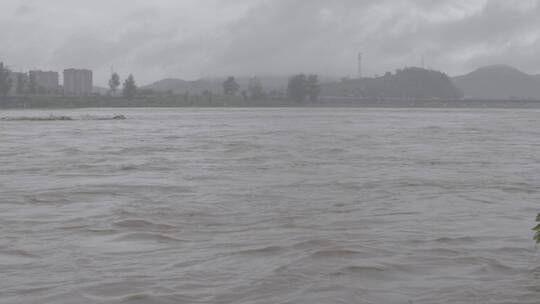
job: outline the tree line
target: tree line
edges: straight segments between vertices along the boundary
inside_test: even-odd
[[[317,75],[312,75],[298,74],[289,78],[287,86],[287,96],[292,100],[298,103],[302,103],[307,99],[312,102],[316,102],[318,99],[321,92],[321,87]],[[250,79],[247,89],[240,92],[241,96],[245,99],[258,100],[265,99],[266,95],[261,81],[257,77]],[[237,82],[234,76],[230,76],[223,82],[223,91],[225,95],[236,95],[240,90],[240,86]]]
[[[133,99],[137,94],[138,88],[136,84],[134,76],[130,74],[123,83],[122,94],[123,97],[129,100]],[[110,89],[109,93],[113,96],[116,96],[119,87],[121,83],[120,77],[118,73],[114,72],[111,77],[108,83]]]
[[[10,76],[11,72],[4,64],[3,62],[0,62],[0,95],[4,97],[9,93],[11,89],[13,84],[13,80]]]
[[[313,75],[298,74],[289,78],[288,82],[286,96],[297,103],[301,103],[307,100],[313,102],[317,101],[321,92],[321,86],[317,75]],[[259,78],[255,77],[250,79],[246,90],[241,90],[241,87],[234,76],[228,76],[222,84],[223,90],[223,94],[227,96],[236,96],[240,95],[244,101],[250,100],[255,101],[266,100],[270,94],[265,91],[262,83]],[[147,90],[139,91],[134,79],[133,75],[129,75],[123,84],[122,96],[127,99],[132,99],[139,94],[152,94],[152,90]],[[120,77],[117,73],[113,73],[109,81],[110,94],[115,97],[121,82]],[[213,92],[206,90],[201,94],[204,97],[212,101]]]

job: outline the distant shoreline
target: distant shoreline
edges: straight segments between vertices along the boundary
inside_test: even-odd
[[[540,108],[540,100],[435,100],[403,99],[383,100],[365,99],[322,97],[319,101],[299,103],[287,100],[275,100],[255,101],[243,100],[239,97],[226,97],[218,96],[211,98],[192,97],[187,99],[182,96],[165,96],[136,98],[132,100],[99,96],[77,97],[35,96],[9,97],[0,99],[0,109],[24,109],[105,108],[235,108],[239,107],[250,108],[279,108],[283,107],[312,108],[325,108],[329,107],[344,108],[529,108],[533,109]]]

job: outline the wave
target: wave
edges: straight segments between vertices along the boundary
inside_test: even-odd
[[[14,266],[28,264],[32,263],[37,257],[27,251],[14,249],[14,250],[0,251],[0,266],[3,267]]]
[[[104,117],[84,116],[79,119],[76,119],[70,116],[58,115],[50,115],[48,116],[40,116],[30,117],[32,116],[27,117],[23,116],[19,117],[1,117],[0,120],[3,121],[38,121],[36,122],[43,121],[64,121],[85,120],[124,120],[128,118],[123,115],[117,115],[110,117]]]
[[[115,222],[114,225],[115,226],[123,228],[137,229],[153,229],[166,230],[177,229],[177,227],[171,225],[165,224],[158,224],[142,219],[125,219],[127,220],[123,220]]]
[[[281,253],[286,250],[285,249],[285,248],[278,246],[270,246],[268,247],[246,250],[238,252],[238,254],[245,255],[275,255]]]
[[[126,120],[127,118],[126,116],[122,115],[117,115],[110,117],[103,117],[91,116],[87,115],[80,118],[83,120]]]
[[[323,239],[311,239],[313,240],[309,240],[303,241],[293,245],[293,248],[297,250],[307,250],[312,248],[331,247],[336,246],[336,242],[331,240]]]
[[[474,243],[478,241],[475,238],[471,237],[441,237],[443,238],[438,238],[434,240],[434,242],[450,244],[461,244]]]
[[[38,117],[4,117],[0,118],[0,120],[5,121],[70,121],[75,120],[71,117],[67,116],[62,116],[48,115],[50,116]]]
[[[361,266],[359,265],[352,266],[347,266],[331,274],[334,276],[344,276],[342,275],[351,276],[367,276],[373,279],[382,279],[386,272],[389,270],[382,266],[370,265]]]
[[[139,169],[137,165],[121,165],[119,169],[122,171],[132,171],[137,170]]]
[[[128,233],[130,234],[123,235],[116,238],[113,240],[116,241],[120,242],[127,241],[147,241],[170,242],[181,242],[185,241],[165,234],[159,233]]]
[[[185,303],[194,303],[195,299],[187,295],[179,294],[165,295],[142,293],[134,293],[136,294],[127,295],[112,303],[149,303],[162,304]]]
[[[25,250],[19,249],[9,249],[11,250],[0,251],[0,254],[4,255],[8,255],[24,257],[31,258],[36,258],[36,256],[29,252]]]
[[[324,250],[318,251],[312,254],[311,257],[314,258],[339,258],[356,257],[363,254],[362,253],[362,252],[352,250],[340,249],[335,249],[333,250]]]

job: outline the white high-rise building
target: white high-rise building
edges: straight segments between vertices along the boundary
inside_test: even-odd
[[[93,90],[93,73],[91,70],[81,69],[65,69],[64,72],[64,91],[65,95],[72,95],[81,96],[88,95],[92,94]]]
[[[34,70],[29,72],[29,82],[32,83],[34,93],[44,93],[48,94],[53,93],[57,93],[60,86],[59,83],[59,72],[49,71]]]
[[[10,79],[12,84],[9,92],[8,95],[14,96],[19,94],[18,90],[20,90],[22,94],[23,93],[28,89],[28,75],[24,73],[15,72],[11,72],[9,75],[9,79]],[[23,81],[20,84],[19,81]],[[18,87],[23,86],[20,88]]]

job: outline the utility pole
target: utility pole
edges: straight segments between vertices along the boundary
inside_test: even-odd
[[[360,52],[358,55],[358,79],[362,79],[363,77],[362,68],[363,68],[362,64],[363,54]]]

